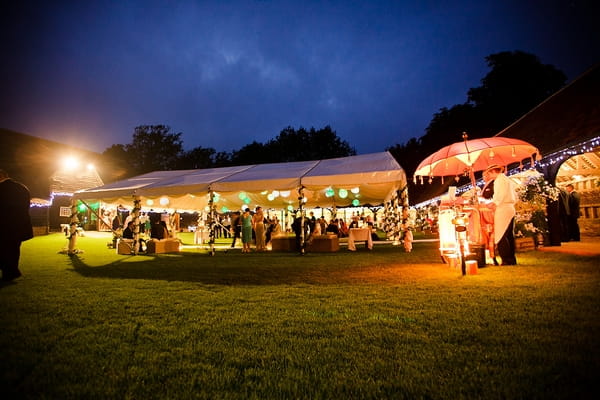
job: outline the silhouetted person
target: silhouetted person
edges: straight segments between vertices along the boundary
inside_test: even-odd
[[[305,245],[308,238],[310,227],[310,219],[300,215],[295,218],[291,226],[292,230],[295,234],[296,240],[295,239],[296,245],[296,249],[303,253],[305,249]]]
[[[580,215],[580,195],[574,190],[574,186],[571,184],[566,185],[566,189],[569,194],[568,198],[569,212],[569,237],[571,241],[580,241],[580,231],[578,223],[578,219]]]
[[[241,234],[242,226],[241,215],[239,211],[235,212],[234,212],[232,216],[231,221],[230,231],[233,238],[231,246],[231,248],[235,248],[236,241],[237,239],[241,239]]]
[[[22,275],[18,267],[20,256],[20,249],[21,243],[33,237],[33,231],[29,213],[30,201],[30,192],[24,185],[9,178],[8,174],[4,170],[0,170],[0,209],[3,213],[2,220],[2,227],[0,230],[0,267],[2,271],[2,281],[12,281]]]
[[[155,219],[152,224],[151,229],[151,238],[161,240],[161,239],[165,239],[169,237],[169,234],[167,226],[166,227],[166,222],[162,220],[157,220]]]
[[[569,195],[567,191],[563,189],[560,189],[559,197],[558,202],[558,208],[559,218],[560,224],[561,242],[568,242],[570,238],[569,231],[569,217],[570,213],[569,204]]]

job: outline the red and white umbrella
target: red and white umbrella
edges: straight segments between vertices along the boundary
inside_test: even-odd
[[[536,147],[527,142],[517,139],[502,137],[493,137],[468,140],[463,133],[463,141],[446,146],[424,159],[417,168],[414,174],[415,179],[424,177],[428,178],[450,176],[457,176],[468,174],[472,176],[474,172],[484,170],[490,165],[495,164],[506,167],[511,164],[520,163],[525,159],[531,159],[531,166],[540,153]]]

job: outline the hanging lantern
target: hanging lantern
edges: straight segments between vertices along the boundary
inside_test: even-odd
[[[223,206],[221,209],[222,213],[226,213],[230,211],[229,210],[226,206]]]
[[[280,191],[279,193],[281,197],[282,197],[286,198],[290,196],[291,192],[289,191]]]
[[[352,188],[350,191],[352,192],[350,193],[357,194],[360,192],[360,188],[358,187],[354,187],[356,188]]]
[[[339,197],[343,199],[347,197],[348,195],[348,191],[345,189],[339,189],[338,193]]]
[[[159,201],[160,205],[165,206],[167,206],[169,203],[169,199],[166,197],[161,197]]]
[[[146,201],[146,205],[148,206],[152,206],[154,203],[155,202],[151,199],[147,199]]]
[[[334,189],[330,187],[326,189],[325,192],[326,197],[328,197],[329,198],[334,196],[335,194],[334,190],[332,190]]]
[[[272,193],[271,193],[267,195],[267,199],[270,201],[273,201],[275,197]]]
[[[352,201],[352,205],[356,207],[358,207],[360,205],[360,201],[357,199],[353,199]]]
[[[241,192],[238,194],[238,198],[243,201],[247,196],[245,192]]]

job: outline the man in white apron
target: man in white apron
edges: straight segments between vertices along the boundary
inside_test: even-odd
[[[517,201],[516,187],[515,183],[503,174],[503,169],[500,165],[493,164],[486,169],[485,173],[493,183],[493,190],[491,207],[494,209],[494,238],[498,253],[502,260],[502,265],[516,265],[515,246],[513,231],[514,227],[514,218],[516,213],[515,204]]]

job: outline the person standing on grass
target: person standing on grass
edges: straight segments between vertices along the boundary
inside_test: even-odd
[[[20,256],[20,247],[22,242],[33,238],[33,230],[29,213],[30,203],[30,193],[27,187],[20,183],[9,178],[8,173],[0,168],[0,209],[3,213],[3,227],[0,231],[0,267],[2,271],[2,281],[11,281],[21,276],[22,274],[18,267]]]
[[[255,210],[255,213],[252,219],[252,224],[254,228],[255,233],[256,245],[256,251],[266,251],[266,237],[265,226],[264,222],[265,218],[262,209],[259,205]]]
[[[515,247],[513,230],[514,228],[514,219],[516,212],[515,205],[517,200],[515,184],[507,176],[503,174],[503,168],[496,163],[487,167],[484,173],[486,181],[489,180],[493,182],[490,207],[494,210],[494,240],[503,265],[516,265]]]
[[[242,252],[248,253],[251,251],[250,244],[251,246],[253,228],[252,223],[252,217],[248,208],[246,208],[243,213],[241,217],[241,227],[242,239],[243,247]]]
[[[565,187],[568,193],[569,223],[569,239],[572,241],[580,241],[580,229],[578,224],[578,220],[580,216],[580,195],[574,190],[574,186],[571,184],[569,184]]]
[[[235,248],[236,241],[237,239],[241,239],[241,216],[239,211],[237,211],[232,214],[230,229],[231,235],[233,239],[232,241],[231,248]]]

